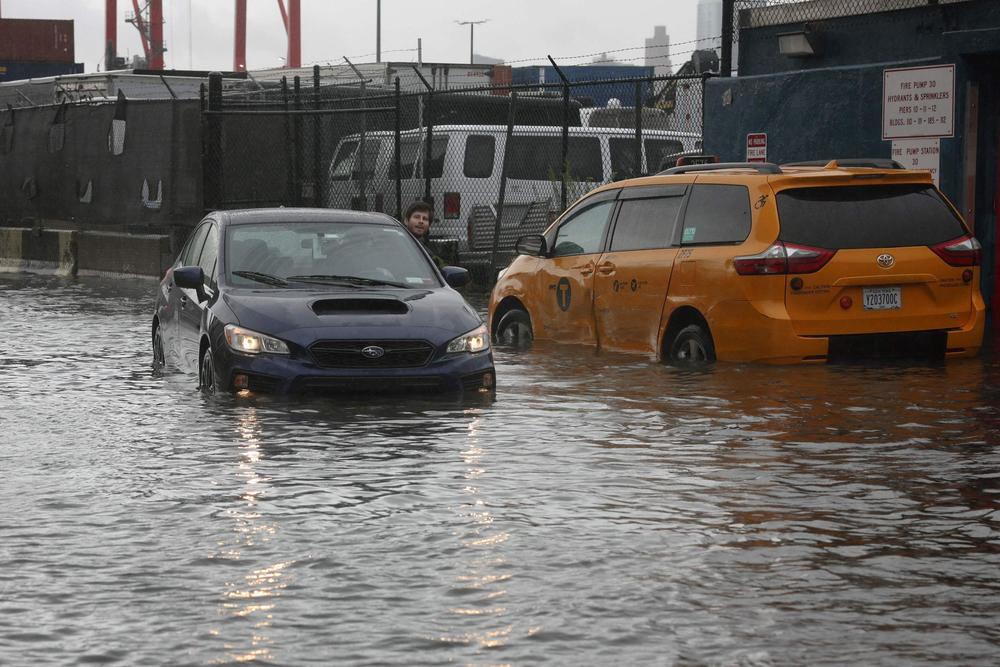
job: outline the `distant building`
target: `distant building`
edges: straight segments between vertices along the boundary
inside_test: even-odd
[[[645,39],[644,66],[653,67],[655,76],[668,76],[674,74],[670,54],[670,39],[665,26],[654,26],[654,37]]]
[[[700,0],[697,9],[697,17],[696,36],[698,49],[721,48],[722,20],[722,14],[723,4],[722,0]]]
[[[500,58],[495,58],[476,53],[475,53],[473,57],[473,64],[482,65],[499,65],[504,63],[504,59]]]

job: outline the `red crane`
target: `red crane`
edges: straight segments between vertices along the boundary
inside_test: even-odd
[[[147,5],[141,10],[139,6],[139,0],[132,0],[134,11],[134,16],[126,21],[135,26],[139,32],[145,55],[148,69],[157,70],[164,70],[164,60],[163,55],[166,50],[163,41],[163,19],[162,0],[149,0]],[[108,4],[113,4],[115,0],[107,0]],[[149,15],[144,17],[144,10]]]
[[[297,68],[301,66],[301,21],[300,0],[288,0],[288,8],[287,13],[283,0],[276,0],[286,32],[288,42],[286,62],[286,68]],[[246,71],[246,37],[247,9],[246,0],[235,0],[235,31],[233,71]]]
[[[132,0],[135,16],[128,20],[138,29],[149,69],[160,70],[164,69],[163,17],[162,0],[149,0],[144,10],[148,10],[148,19],[139,5],[139,0]],[[286,67],[297,68],[301,66],[301,19],[300,0],[288,0],[287,13],[283,0],[277,0],[288,41]],[[246,0],[235,0],[235,16],[234,71],[246,71],[246,33],[247,13]],[[105,55],[105,70],[116,69],[117,45],[117,0],[106,0],[105,28],[106,32]]]

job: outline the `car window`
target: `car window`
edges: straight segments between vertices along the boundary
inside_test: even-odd
[[[595,253],[600,251],[604,234],[611,211],[615,206],[615,201],[603,201],[585,209],[570,218],[559,227],[553,246],[552,257],[572,255]]]
[[[545,136],[517,135],[512,137],[508,147],[508,177],[513,179],[542,180],[559,183],[561,173],[562,137],[557,135]],[[569,180],[574,181],[600,183],[604,181],[602,166],[600,142],[597,137],[569,137],[567,157]]]
[[[343,142],[334,159],[330,175],[331,180],[361,180],[362,168],[358,150],[359,141]],[[366,180],[371,180],[374,176],[376,164],[381,146],[382,141],[369,139],[365,141],[364,160],[364,173]]]
[[[613,137],[609,139],[609,148],[611,163],[611,180],[619,180],[631,177],[635,175],[635,152],[636,143],[634,138]]]
[[[803,188],[781,191],[776,197],[781,228],[780,239],[787,242],[823,248],[854,248],[932,245],[958,237],[966,233],[962,224],[933,187],[922,184],[884,185]]]
[[[284,279],[294,276],[348,276],[376,281],[389,281],[413,288],[435,287],[440,285],[432,265],[416,241],[401,225],[339,222],[270,223],[235,225],[228,227],[226,242],[226,278],[231,285],[266,288],[270,285],[248,277],[246,273],[257,273]]]
[[[733,185],[695,184],[692,189],[684,219],[681,241],[681,245],[691,245],[721,243],[736,243],[744,241],[749,234],[751,225],[751,213],[749,191],[746,186]]]
[[[203,270],[206,284],[211,285],[215,284],[214,270],[218,256],[219,234],[216,224],[210,224],[200,257],[197,263]]]
[[[423,166],[425,152],[426,138],[421,136],[412,136],[401,138],[400,143],[400,171],[403,179],[416,178],[426,178],[425,173],[429,174],[432,178],[442,177],[446,151],[449,139],[449,135],[433,135],[431,141],[431,158],[426,173]],[[390,167],[390,178],[394,180],[397,176],[394,155]]]
[[[463,174],[468,178],[487,178],[492,176],[495,157],[495,137],[490,135],[468,135],[466,142],[463,169]]]
[[[178,266],[192,266],[197,264],[197,260],[200,255],[210,223],[206,222],[197,227],[191,235],[178,259]]]
[[[671,247],[676,221],[683,202],[683,195],[658,198],[623,200],[619,209],[612,237],[611,251],[623,251]]]

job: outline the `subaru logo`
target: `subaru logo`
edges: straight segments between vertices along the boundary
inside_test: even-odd
[[[380,358],[384,356],[385,352],[384,348],[374,345],[364,347],[361,351],[361,354],[365,357],[369,359],[376,359]]]
[[[893,256],[887,253],[879,255],[876,260],[877,264],[881,267],[886,269],[890,268],[894,265],[895,261]]]

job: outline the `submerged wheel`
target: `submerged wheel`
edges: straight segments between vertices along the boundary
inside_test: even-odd
[[[207,394],[212,394],[216,393],[217,385],[217,379],[214,364],[213,354],[211,348],[206,348],[202,355],[199,366],[199,390]]]
[[[158,371],[163,369],[165,365],[165,355],[162,335],[159,325],[154,330],[152,340],[152,365],[154,370]]]
[[[710,335],[705,328],[697,324],[691,324],[681,329],[671,344],[669,352],[669,361],[674,364],[685,365],[697,365],[710,363],[715,361],[715,355],[714,346]]]
[[[494,336],[495,344],[516,347],[525,347],[532,342],[533,336],[530,318],[527,312],[521,309],[512,309],[503,315],[498,322]]]

